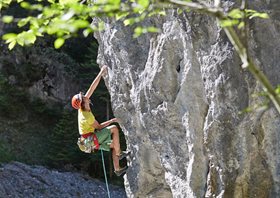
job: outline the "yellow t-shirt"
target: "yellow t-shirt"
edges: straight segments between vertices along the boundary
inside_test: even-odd
[[[81,135],[86,134],[90,132],[94,132],[95,128],[93,126],[95,119],[95,118],[91,111],[82,111],[80,108],[78,111],[78,120],[79,134]]]

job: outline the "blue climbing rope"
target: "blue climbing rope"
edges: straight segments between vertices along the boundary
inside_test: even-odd
[[[108,196],[108,198],[112,198],[110,196],[110,194],[107,178],[106,169],[104,160],[103,151],[104,150],[100,149],[101,151],[102,161],[104,173],[106,185]]]

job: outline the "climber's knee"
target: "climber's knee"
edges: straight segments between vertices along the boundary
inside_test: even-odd
[[[117,126],[116,125],[112,125],[107,128],[110,129],[111,133],[113,134],[117,134],[119,131]]]

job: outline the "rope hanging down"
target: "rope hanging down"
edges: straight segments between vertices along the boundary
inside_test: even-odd
[[[104,174],[106,185],[108,196],[108,198],[111,198],[110,195],[109,187],[108,184],[106,171],[105,164],[104,160],[103,151],[104,150],[100,149],[101,150],[102,162],[103,166]]]

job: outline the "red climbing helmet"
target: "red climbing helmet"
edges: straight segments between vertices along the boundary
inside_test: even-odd
[[[82,94],[81,93],[74,95],[72,98],[72,107],[76,109],[80,109],[81,108],[82,98]]]

